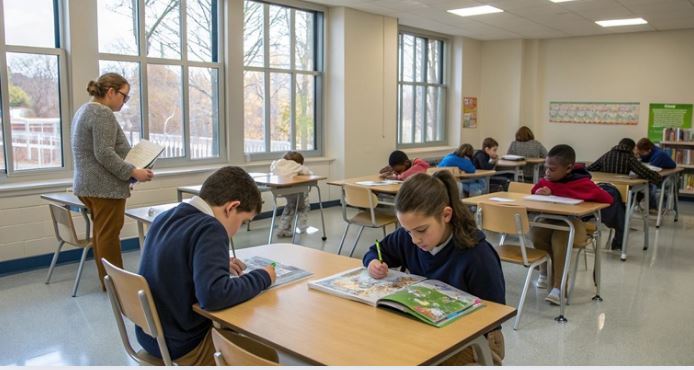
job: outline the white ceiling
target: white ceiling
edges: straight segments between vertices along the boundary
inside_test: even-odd
[[[385,15],[398,18],[400,24],[446,34],[464,36],[481,40],[558,38],[563,37],[599,35],[628,32],[657,31],[694,28],[694,0],[577,0],[556,4],[546,0],[349,0],[309,0],[328,6],[343,6],[372,13]],[[446,12],[446,10],[479,5],[492,5],[505,11],[500,13],[466,17],[460,17]],[[603,28],[594,23],[598,20],[628,18],[644,17],[649,23],[644,25]]]

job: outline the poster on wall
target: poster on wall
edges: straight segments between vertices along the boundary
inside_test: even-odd
[[[639,121],[639,115],[640,103],[636,102],[632,103],[602,102],[550,102],[549,107],[549,122],[554,123],[598,124],[613,125],[637,125]]]
[[[648,137],[652,142],[671,141],[691,141],[691,130],[684,130],[692,127],[692,116],[693,104],[673,104],[651,103],[649,106]]]
[[[463,97],[463,128],[477,128],[477,97]]]

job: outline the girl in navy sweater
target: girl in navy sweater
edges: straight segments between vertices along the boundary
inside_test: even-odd
[[[441,171],[431,175],[423,173],[414,175],[403,184],[395,200],[395,207],[401,227],[384,238],[381,245],[383,263],[379,261],[376,247],[372,246],[362,260],[372,277],[379,279],[387,276],[389,267],[400,267],[414,274],[442,281],[483,299],[505,304],[505,282],[498,254],[486,240],[484,234],[476,228],[475,222],[471,214],[459,199],[456,181],[448,171]],[[500,364],[504,356],[503,338],[500,328],[496,328],[487,334],[495,362]],[[448,366],[474,362],[473,352],[469,347],[445,362]]]

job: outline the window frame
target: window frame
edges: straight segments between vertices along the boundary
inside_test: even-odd
[[[96,64],[102,61],[117,62],[129,62],[138,64],[140,84],[139,89],[140,94],[141,138],[149,140],[150,134],[148,95],[149,87],[147,65],[177,66],[181,68],[181,94],[182,102],[181,107],[183,130],[182,134],[185,157],[161,158],[157,160],[157,168],[171,168],[222,163],[226,163],[228,158],[227,145],[226,110],[225,84],[226,78],[224,19],[225,9],[223,0],[217,0],[213,3],[216,13],[215,19],[216,25],[216,48],[211,50],[214,61],[197,61],[188,59],[187,14],[187,0],[179,0],[180,14],[180,37],[181,59],[171,59],[146,56],[146,50],[145,27],[145,5],[144,0],[137,0],[137,17],[138,51],[137,55],[132,55],[105,53],[100,52],[97,45]],[[217,130],[218,156],[206,158],[191,158],[190,137],[190,112],[189,91],[190,87],[189,72],[190,67],[217,69],[218,73],[217,78]]]
[[[398,29],[397,44],[396,107],[396,148],[401,149],[426,148],[443,146],[448,144],[448,131],[447,117],[449,93],[450,43],[450,39],[445,35],[421,30],[400,25]],[[428,71],[429,41],[433,40],[442,42],[439,61],[439,68],[441,72],[440,82],[432,83],[427,80],[421,81],[407,81],[403,81],[403,73],[404,59],[402,53],[404,35],[415,37],[415,46],[417,38],[425,38],[424,46],[426,51],[422,56],[422,73],[426,78]],[[415,142],[415,121],[417,104],[412,104],[412,124],[411,131],[412,143],[402,143],[403,90],[404,86],[411,86],[415,92],[412,101],[416,102],[416,87],[423,87],[425,92],[421,99],[423,110],[423,121],[425,125],[422,131],[422,142]],[[427,111],[426,107],[427,91],[431,87],[440,88],[442,92],[438,99],[440,121],[441,140],[427,141]],[[413,55],[412,62],[412,67],[415,72],[415,59]]]
[[[314,150],[299,150],[306,157],[318,157],[323,155],[323,116],[324,92],[325,8],[295,1],[285,1],[243,0],[242,1],[252,1],[263,5],[263,67],[249,66],[242,62],[242,81],[246,71],[262,72],[264,77],[264,113],[263,118],[265,134],[264,138],[266,151],[262,152],[245,153],[245,119],[242,121],[244,125],[244,134],[242,142],[244,146],[243,155],[250,161],[275,160],[281,152],[271,152],[271,115],[266,113],[270,111],[271,103],[269,98],[270,88],[270,73],[281,73],[290,74],[290,104],[291,108],[290,123],[290,141],[292,150],[296,150],[296,98],[296,81],[298,75],[314,76]],[[270,26],[267,20],[269,16],[269,9],[271,5],[284,7],[290,9],[290,67],[286,69],[278,68],[269,66],[269,30]],[[296,46],[295,15],[295,10],[314,13],[313,28],[314,41],[313,50],[313,70],[304,70],[296,69],[295,44]],[[245,109],[245,96],[243,102]]]
[[[0,20],[3,20],[0,32],[0,106],[2,112],[2,135],[5,166],[0,168],[0,179],[10,183],[30,180],[34,178],[49,176],[65,176],[72,172],[72,162],[70,132],[70,122],[71,118],[67,53],[64,48],[65,42],[65,21],[63,2],[57,0],[53,0],[55,40],[55,47],[51,48],[45,47],[7,45],[4,24],[4,0],[0,0]],[[49,55],[57,57],[58,77],[58,95],[60,114],[61,155],[62,166],[16,170],[14,163],[14,154],[12,144],[12,129],[9,104],[9,78],[7,68],[7,53],[15,53]]]

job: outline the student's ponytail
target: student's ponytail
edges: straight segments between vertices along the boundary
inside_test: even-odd
[[[463,204],[459,197],[458,187],[454,178],[448,171],[439,171],[432,176],[427,174],[421,173],[414,175],[404,182],[395,199],[395,210],[400,213],[411,212],[421,213],[428,217],[439,217],[444,207],[450,206],[453,212],[450,222],[452,227],[453,237],[457,245],[467,249],[476,245],[476,240],[474,236],[476,229],[476,224],[471,214]]]

